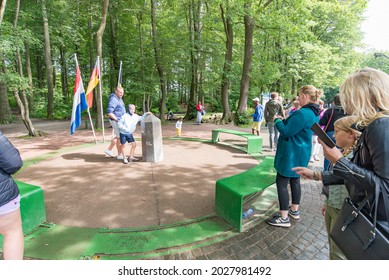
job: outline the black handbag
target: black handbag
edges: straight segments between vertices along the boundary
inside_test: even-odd
[[[375,201],[375,209],[373,217],[363,210],[364,205],[368,202],[369,195],[362,201],[358,207],[352,202],[350,198],[346,198],[343,204],[335,224],[331,231],[330,236],[346,257],[348,260],[378,260],[380,259],[389,260],[389,240],[388,233],[377,224],[377,213],[380,187],[376,186]],[[387,192],[383,186],[382,191],[383,199],[386,211],[387,221],[389,217],[388,210]]]

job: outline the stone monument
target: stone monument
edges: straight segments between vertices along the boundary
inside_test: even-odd
[[[162,138],[162,134],[161,123],[160,119],[156,117],[152,114],[148,114],[141,122],[142,146],[142,157],[144,162],[158,162],[163,160]]]

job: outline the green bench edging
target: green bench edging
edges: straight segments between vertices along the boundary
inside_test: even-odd
[[[26,234],[30,233],[38,227],[42,223],[46,222],[46,211],[45,207],[43,189],[40,187],[29,184],[16,180],[20,193],[21,197],[20,208],[22,220],[23,229],[23,233]]]
[[[247,145],[246,152],[249,154],[254,154],[261,153],[262,151],[262,137],[245,132],[221,128],[217,128],[212,130],[212,142],[216,144],[219,140],[220,133],[225,133],[239,136],[243,137],[247,139]]]
[[[274,157],[265,157],[258,165],[242,173],[234,175],[230,177],[224,178],[216,181],[215,206],[217,215],[221,217],[233,226],[237,231],[242,232],[242,221],[243,203],[244,197],[258,192],[266,188],[275,183],[276,177],[276,171],[274,167]]]

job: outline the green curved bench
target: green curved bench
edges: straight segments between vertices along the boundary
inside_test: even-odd
[[[225,133],[239,136],[247,139],[247,144],[245,149],[246,153],[251,154],[257,154],[262,152],[262,137],[245,132],[227,129],[222,128],[212,129],[212,142],[215,143],[219,142],[220,137],[220,133]]]
[[[46,211],[45,207],[43,190],[41,187],[29,184],[16,180],[20,193],[21,198],[20,205],[20,209],[22,221],[23,229],[23,233],[26,234],[30,233],[43,223],[46,222]]]
[[[276,171],[274,167],[274,157],[265,157],[258,165],[242,173],[234,175],[230,177],[220,179],[216,181],[216,189],[215,200],[216,214],[221,217],[233,226],[237,231],[242,232],[242,220],[243,202],[245,197],[263,190],[276,182]]]

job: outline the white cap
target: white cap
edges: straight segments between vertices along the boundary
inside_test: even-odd
[[[254,100],[252,101],[259,102],[260,101],[258,97],[255,98],[251,100]]]

